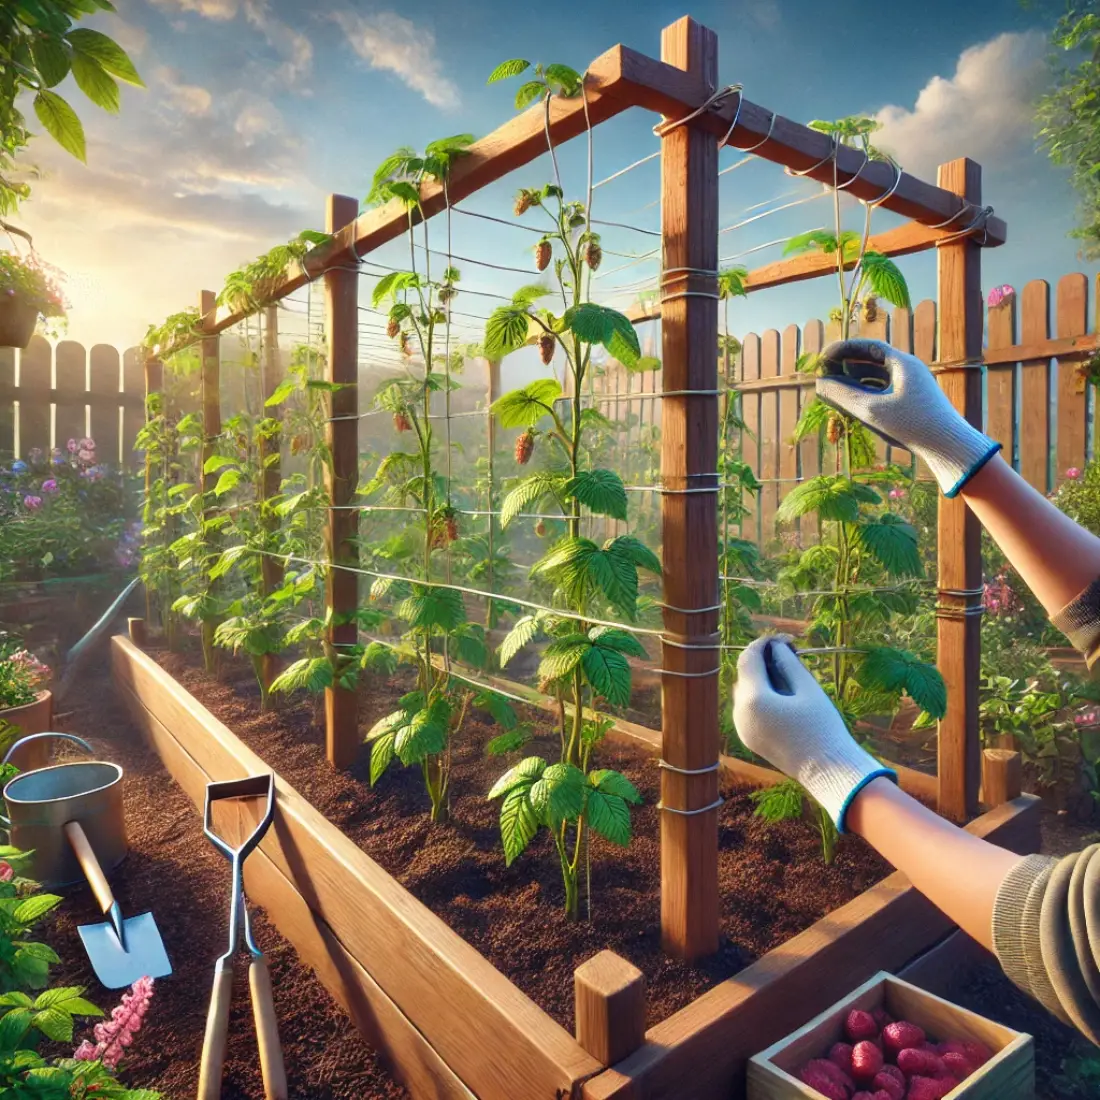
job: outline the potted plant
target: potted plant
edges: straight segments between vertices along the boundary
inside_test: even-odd
[[[50,678],[50,669],[27,650],[10,643],[0,648],[0,756],[19,738],[50,730],[52,722],[52,693],[45,687]],[[44,766],[48,763],[48,743],[44,741],[24,747],[11,761],[23,770]]]
[[[0,346],[26,348],[35,330],[39,318],[63,317],[65,313],[64,302],[54,273],[33,254],[25,259],[14,252],[0,252]]]

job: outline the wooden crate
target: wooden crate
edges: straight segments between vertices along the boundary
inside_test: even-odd
[[[993,1058],[949,1093],[945,1100],[1023,1100],[1034,1096],[1034,1053],[1032,1036],[1014,1031],[945,1000],[883,971],[794,1032],[749,1060],[747,1100],[824,1100],[820,1092],[802,1083],[795,1074],[810,1059],[824,1057],[833,1043],[843,1040],[843,1024],[850,1010],[883,1008],[896,1019],[904,1019],[920,1026],[932,1041],[943,1041],[949,1038],[980,1042],[994,1052]]]

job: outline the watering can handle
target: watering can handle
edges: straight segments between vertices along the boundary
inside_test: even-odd
[[[11,757],[18,748],[31,742],[46,739],[56,739],[67,740],[76,744],[90,755],[94,755],[94,750],[88,742],[74,734],[59,732],[40,732],[23,737],[12,744],[0,762],[0,766],[7,764]]]

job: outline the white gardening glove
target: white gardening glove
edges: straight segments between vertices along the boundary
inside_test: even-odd
[[[955,497],[970,478],[1002,447],[969,424],[950,402],[922,361],[877,340],[854,339],[831,343],[822,354],[825,373],[817,379],[817,395],[822,401],[852,416],[892,444],[907,448],[925,461],[946,497]]]
[[[848,731],[841,716],[809,670],[800,662],[786,635],[758,639],[745,649],[738,663],[738,679],[734,691],[734,722],[743,744],[797,782],[829,813],[841,833],[845,832],[845,815],[853,799],[872,779],[882,776],[898,781],[895,772],[881,764],[857,744]]]

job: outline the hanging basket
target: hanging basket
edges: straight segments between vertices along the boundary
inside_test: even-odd
[[[34,334],[38,318],[38,310],[24,299],[16,295],[0,295],[0,347],[26,348]]]

